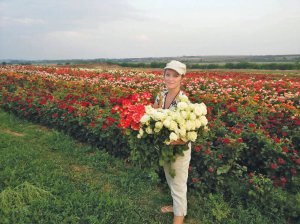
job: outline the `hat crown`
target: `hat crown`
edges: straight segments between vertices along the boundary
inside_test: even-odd
[[[163,69],[170,69],[174,70],[180,74],[180,75],[184,75],[186,72],[186,65],[179,61],[173,60],[172,60],[168,63],[167,63],[166,67]]]

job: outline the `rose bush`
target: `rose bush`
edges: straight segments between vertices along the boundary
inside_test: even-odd
[[[261,174],[270,179],[273,187],[296,192],[299,186],[300,157],[299,159],[300,131],[299,104],[300,88],[299,77],[287,77],[269,74],[265,75],[225,71],[227,72],[202,72],[188,73],[183,81],[183,87],[192,103],[204,102],[207,107],[207,118],[210,131],[208,136],[196,140],[192,147],[193,151],[189,179],[189,185],[204,191],[215,191],[221,189],[226,189],[226,184],[235,182],[244,187],[248,186],[250,173]],[[157,72],[144,72],[138,71],[73,69],[65,67],[41,66],[2,66],[0,70],[1,108],[12,112],[24,118],[66,131],[81,140],[104,147],[112,154],[126,158],[130,157],[129,139],[119,124],[121,119],[117,112],[124,100],[132,101],[133,96],[146,92],[157,93],[164,85],[161,73]],[[142,96],[149,104],[154,101],[153,96]]]

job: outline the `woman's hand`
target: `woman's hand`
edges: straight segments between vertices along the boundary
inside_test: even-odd
[[[175,141],[170,142],[170,145],[183,145],[187,143],[180,139]]]

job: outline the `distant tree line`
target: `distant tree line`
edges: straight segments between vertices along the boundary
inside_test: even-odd
[[[276,62],[266,63],[245,62],[218,64],[220,63],[206,63],[208,64],[200,63],[190,63],[185,61],[183,62],[187,64],[187,68],[192,69],[248,69],[271,70],[300,70],[300,62],[288,63],[281,62],[275,63]],[[164,68],[167,62],[154,62],[148,63],[142,62],[136,63],[138,62],[122,62],[112,61],[106,60],[108,61],[96,62],[93,63],[106,63],[110,65],[118,65],[123,67],[142,68]],[[16,64],[27,65],[31,65],[31,62],[23,62],[13,63],[1,62],[2,65]],[[79,62],[78,61],[72,62],[68,62],[62,63],[64,62],[57,63],[57,65],[73,65]],[[92,63],[91,61],[87,62],[80,61],[80,64],[87,64]]]
[[[195,64],[187,63],[187,68],[194,69],[249,69],[270,70],[300,70],[300,64],[299,62],[291,63],[255,63],[243,62],[239,62],[237,63],[233,63],[217,64],[213,63],[209,64]],[[123,67],[145,68],[161,68],[165,67],[166,63],[164,62],[139,63],[129,62],[123,62],[119,63],[113,62],[108,62],[108,64],[116,64]]]
[[[194,64],[187,66],[191,68],[206,69],[251,69],[270,70],[299,70],[300,68],[300,64],[299,62],[293,63],[256,63],[242,62],[238,62],[240,63],[236,63],[216,64]]]

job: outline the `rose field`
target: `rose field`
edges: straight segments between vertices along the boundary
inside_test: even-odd
[[[300,76],[279,74],[225,70],[223,71],[192,71],[187,73],[183,80],[183,90],[193,103],[204,103],[207,107],[208,130],[206,134],[198,137],[192,145],[192,159],[190,163],[188,185],[192,194],[204,203],[206,197],[224,206],[224,202],[233,203],[228,206],[233,207],[236,199],[244,208],[255,207],[268,218],[263,222],[275,223],[295,223],[299,222],[300,205]],[[85,144],[89,144],[112,157],[123,161],[126,166],[133,166],[153,185],[164,185],[165,181],[162,169],[151,170],[151,165],[133,158],[129,140],[123,127],[132,125],[131,120],[123,121],[121,117],[124,107],[139,104],[147,105],[153,103],[157,93],[164,88],[162,71],[123,69],[93,69],[58,66],[7,65],[0,67],[0,104],[1,110],[23,120],[62,132]],[[213,223],[234,223],[230,217],[230,210],[221,206],[212,210],[214,219]],[[0,191],[11,185],[0,179]],[[3,213],[0,200],[0,216],[5,214],[8,220],[13,220],[11,214]],[[77,220],[73,223],[97,223],[97,222]],[[5,170],[5,162],[0,162],[0,171]],[[222,202],[217,200],[213,195],[222,195]],[[143,223],[165,223],[158,221],[147,221]],[[193,221],[193,212],[189,223],[199,223]],[[139,106],[132,113],[138,113]],[[108,223],[122,223],[113,221]],[[251,223],[260,223],[258,220]]]

